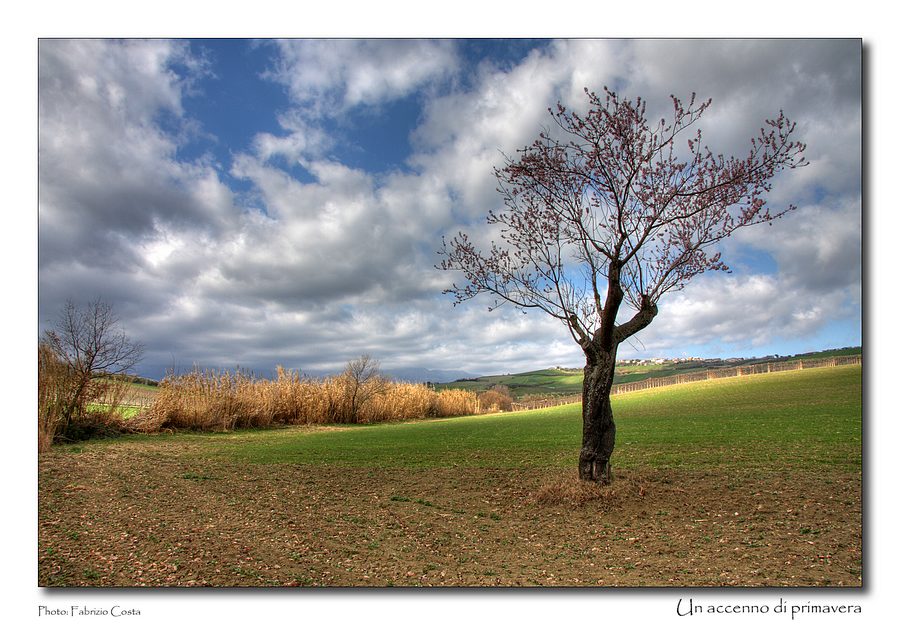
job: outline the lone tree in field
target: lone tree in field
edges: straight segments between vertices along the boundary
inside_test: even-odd
[[[67,430],[74,419],[81,417],[87,404],[101,394],[103,386],[96,383],[102,376],[111,376],[128,373],[140,360],[144,350],[143,345],[133,341],[119,328],[119,320],[110,304],[98,299],[81,308],[69,299],[60,315],[55,327],[45,332],[41,342],[66,371],[66,381],[61,399],[61,416],[63,420],[63,431]]]
[[[485,292],[495,297],[492,309],[505,303],[524,309],[537,309],[562,321],[585,355],[583,394],[583,436],[579,459],[580,479],[608,483],[616,433],[610,401],[618,345],[652,323],[658,312],[658,302],[665,293],[682,289],[691,278],[709,270],[727,270],[718,253],[709,249],[741,227],[775,220],[795,207],[769,212],[765,198],[778,171],[803,166],[805,145],[791,139],[796,126],[783,115],[767,121],[743,158],[716,156],[702,143],[700,130],[685,137],[709,106],[711,101],[684,103],[672,95],[673,117],[651,125],[647,118],[645,101],[622,99],[606,88],[604,98],[586,90],[592,108],[583,116],[559,106],[549,112],[561,132],[541,134],[532,145],[521,150],[495,173],[506,208],[488,213],[487,223],[499,226],[501,242],[492,242],[489,251],[480,251],[463,232],[443,243],[441,269],[461,271],[467,282],[444,291],[455,295],[457,304]],[[623,303],[630,309],[631,318],[618,322]]]
[[[342,373],[341,378],[344,388],[347,413],[344,417],[351,423],[357,423],[359,419],[359,414],[363,406],[375,397],[384,393],[387,385],[387,380],[380,372],[380,363],[367,354],[361,356],[349,362]]]

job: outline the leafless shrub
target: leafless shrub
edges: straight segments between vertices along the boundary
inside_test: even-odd
[[[75,420],[85,418],[88,405],[99,400],[110,390],[110,376],[126,373],[136,365],[143,353],[143,346],[129,339],[119,327],[119,320],[110,305],[98,299],[81,308],[71,301],[67,302],[54,328],[45,332],[41,344],[65,369],[65,387],[55,386],[62,394],[56,394],[61,423],[57,423],[57,431],[68,431]]]
[[[339,422],[358,423],[360,418],[360,411],[374,398],[384,395],[388,388],[388,381],[381,375],[379,363],[368,355],[364,354],[360,357],[349,362],[339,380],[344,392],[343,412],[338,417]]]
[[[513,401],[508,387],[501,385],[496,385],[478,395],[485,412],[511,411]]]

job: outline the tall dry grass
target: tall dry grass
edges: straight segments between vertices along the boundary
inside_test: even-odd
[[[70,390],[73,385],[72,374],[68,367],[57,358],[50,347],[42,343],[38,346],[38,447],[39,453],[49,449],[57,432],[63,425],[65,420],[64,413]]]
[[[457,416],[479,414],[483,412],[481,403],[476,393],[462,389],[450,389],[440,391],[435,393],[436,408],[436,412],[435,416],[442,417]]]
[[[323,379],[314,379],[301,376],[298,372],[279,367],[275,379],[259,378],[241,370],[233,371],[196,370],[182,375],[169,375],[160,382],[154,403],[131,426],[148,432],[163,429],[180,429],[226,431],[238,428],[260,428],[278,424],[286,425],[348,423],[370,423],[475,414],[479,413],[479,400],[474,392],[462,390],[434,391],[420,384],[389,381],[379,377],[366,381],[364,389],[344,374]]]

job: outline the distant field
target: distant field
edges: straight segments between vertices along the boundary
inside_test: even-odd
[[[158,392],[158,386],[139,382],[126,382],[124,391],[116,397],[117,413],[121,418],[130,419],[150,405],[156,397]],[[111,402],[109,397],[90,403],[87,407],[87,411],[106,411]]]
[[[116,408],[116,413],[120,418],[125,420],[133,418],[141,412],[142,407],[137,405],[121,404]],[[108,405],[100,403],[91,403],[86,406],[87,412],[106,412],[110,409]]]
[[[500,385],[508,387],[514,400],[534,395],[570,395],[580,393],[584,373],[579,369],[546,369],[525,373],[485,376],[472,380],[459,381],[436,385],[439,388],[462,388],[479,392],[487,390],[493,386]],[[650,378],[665,377],[681,374],[699,373],[710,368],[706,365],[684,362],[674,363],[635,365],[618,365],[613,384],[635,382]],[[852,347],[797,355],[787,360],[826,358],[861,354],[861,347]],[[747,360],[744,364],[749,364],[757,360]]]
[[[862,582],[861,537],[862,377],[859,365],[723,379],[631,393],[612,398],[618,426],[612,487],[578,486],[575,468],[581,425],[578,404],[536,411],[380,425],[300,427],[215,434],[136,436],[55,447],[39,457],[39,583],[43,586],[857,586]]]
[[[508,387],[512,396],[518,398],[528,395],[555,394],[565,394],[580,393],[583,377],[581,370],[575,372],[568,370],[547,369],[523,373],[480,377],[475,380],[460,381],[436,385],[437,389],[450,388],[459,388],[478,392],[485,391],[496,385],[503,385]]]

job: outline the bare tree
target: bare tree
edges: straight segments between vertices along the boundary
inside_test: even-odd
[[[653,124],[647,120],[645,101],[622,99],[607,88],[604,98],[585,90],[592,108],[583,116],[559,106],[550,112],[562,139],[546,132],[495,173],[506,209],[488,214],[487,223],[499,226],[501,240],[482,253],[463,232],[443,244],[441,269],[461,271],[466,283],[447,290],[459,303],[486,292],[494,297],[493,308],[507,303],[524,310],[538,310],[562,321],[585,355],[583,394],[583,432],[578,471],[582,480],[608,482],[615,435],[610,396],[618,345],[650,324],[657,315],[660,297],[682,288],[690,279],[708,270],[728,270],[712,247],[741,227],[773,221],[795,207],[769,212],[765,198],[778,171],[804,165],[804,145],[790,139],[796,127],[782,114],[766,122],[744,158],[716,156],[702,143],[700,130],[682,142],[682,135],[698,121],[711,102],[696,103],[693,95],[687,105],[672,95],[673,117]],[[630,319],[618,322],[623,303],[632,310]]]
[[[362,407],[374,397],[384,392],[386,388],[386,380],[380,371],[380,363],[367,354],[363,354],[359,358],[349,361],[341,377],[344,383],[345,394],[348,412],[348,418],[351,423],[358,423],[359,413]]]
[[[103,376],[112,376],[129,372],[141,359],[144,349],[143,345],[133,341],[119,328],[119,321],[111,305],[98,298],[82,308],[68,299],[55,327],[45,332],[41,341],[68,370],[70,380],[63,404],[62,415],[66,430],[71,424],[73,419],[81,416],[87,402],[95,397],[98,389],[97,380]]]

